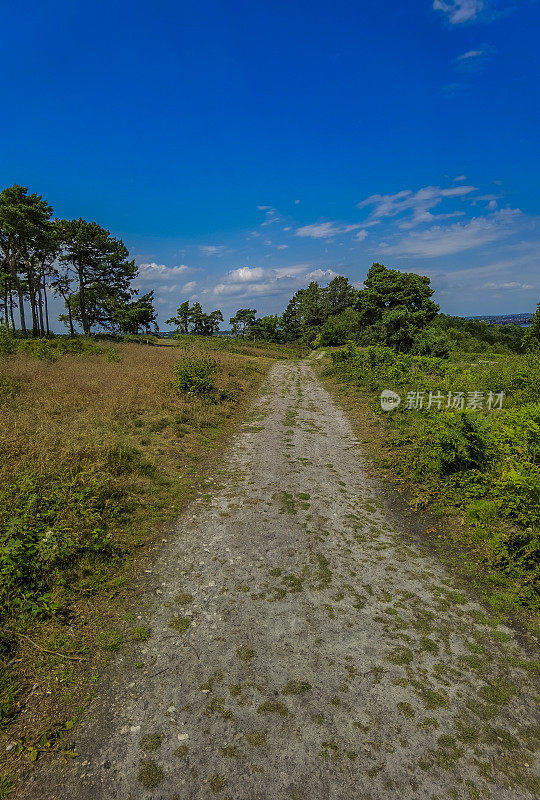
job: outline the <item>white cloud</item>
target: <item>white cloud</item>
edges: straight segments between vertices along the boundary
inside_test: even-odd
[[[472,198],[471,203],[472,205],[476,205],[483,202],[489,202],[500,199],[504,195],[491,193],[489,194],[479,195]]]
[[[384,219],[410,213],[409,217],[399,224],[403,228],[411,228],[423,223],[439,220],[462,214],[464,212],[454,212],[450,214],[433,215],[430,210],[446,199],[461,198],[477,190],[474,186],[462,185],[443,188],[436,186],[427,186],[416,191],[404,190],[392,195],[374,194],[358,204],[359,209],[373,205],[373,209],[368,220],[362,227],[371,225]]]
[[[358,241],[363,241],[366,239],[368,235],[368,231],[364,229],[360,230],[355,234],[354,239]]]
[[[262,279],[264,275],[264,269],[259,267],[251,268],[247,267],[243,267],[229,272],[227,276],[229,281],[236,283],[242,283],[256,281]]]
[[[437,257],[453,254],[478,247],[502,239],[515,231],[517,223],[523,214],[517,209],[506,208],[483,217],[475,217],[466,223],[460,222],[444,227],[438,225],[421,232],[412,232],[401,241],[392,245],[387,245],[382,248],[384,253],[398,256]]]
[[[333,222],[325,222],[323,223],[317,223],[300,227],[296,230],[295,235],[302,238],[329,239],[341,234],[345,234],[362,227],[362,224],[344,225]]]
[[[217,256],[222,254],[226,250],[225,246],[205,245],[199,246],[199,250],[203,255],[208,256]]]
[[[454,180],[455,183],[460,182],[467,180],[467,176],[465,175],[458,175]]]
[[[257,209],[265,212],[265,220],[261,223],[261,227],[267,226],[271,224],[280,220],[280,214],[276,209],[271,206],[267,205],[258,205]]]
[[[297,276],[306,274],[309,270],[309,265],[305,264],[296,265],[276,268],[273,271],[278,279],[285,278],[296,278]]]
[[[507,289],[515,289],[526,290],[533,289],[533,286],[530,284],[513,281],[506,282],[487,282],[481,286],[482,289],[496,290]]]
[[[230,271],[217,285],[208,290],[209,294],[222,297],[230,297],[236,300],[245,299],[246,303],[251,299],[263,297],[280,297],[279,303],[286,302],[290,295],[299,288],[306,285],[311,281],[329,281],[338,274],[330,269],[314,269],[308,264],[297,264],[289,266],[273,268],[245,267]]]
[[[486,51],[484,50],[470,50],[457,57],[456,61],[463,61],[467,60],[474,59],[484,56]]]
[[[454,64],[456,69],[461,72],[477,72],[483,69],[490,60],[496,51],[496,47],[486,44],[480,48],[469,50],[460,55],[455,59]]]
[[[191,271],[191,268],[185,265],[181,265],[170,267],[153,262],[138,265],[139,274],[138,277],[143,280],[166,280],[184,273]]]
[[[283,250],[288,248],[288,245],[284,244],[279,244],[281,245],[277,245],[277,249],[279,250]]]
[[[192,293],[196,286],[197,285],[195,281],[190,281],[183,285],[182,290],[183,292],[188,293]]]
[[[335,277],[339,274],[330,269],[323,270],[319,268],[307,274],[306,277],[311,281],[320,281],[327,280],[329,281]]]
[[[450,0],[450,3],[443,0],[434,0],[433,5],[433,10],[441,11],[447,15],[448,21],[452,24],[460,24],[475,19],[482,10],[484,6],[483,0]]]

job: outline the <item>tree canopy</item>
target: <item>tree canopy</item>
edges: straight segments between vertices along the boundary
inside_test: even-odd
[[[93,327],[130,332],[155,326],[155,315],[152,291],[135,300],[138,292],[130,286],[137,273],[137,268],[123,242],[97,223],[80,218],[71,220],[53,219],[53,209],[40,195],[29,193],[27,188],[16,184],[0,192],[0,303],[2,307],[5,327],[9,330],[16,330],[15,312],[17,308],[20,328],[24,335],[28,331],[26,309],[29,305],[33,336],[44,336],[50,333],[48,307],[48,290],[63,298],[67,313],[59,316],[68,325],[71,333],[75,334],[75,324],[80,324],[85,334],[91,333]]]
[[[212,336],[218,332],[220,323],[224,321],[222,313],[219,309],[206,314],[203,309],[200,303],[196,302],[190,307],[188,301],[184,301],[177,309],[177,315],[166,320],[166,324],[174,325],[176,329],[176,333],[184,335],[189,334],[207,336]]]
[[[243,339],[247,334],[255,321],[257,311],[254,309],[243,308],[245,309],[239,309],[234,316],[230,318],[230,323],[232,326],[232,331],[234,335],[240,333]]]

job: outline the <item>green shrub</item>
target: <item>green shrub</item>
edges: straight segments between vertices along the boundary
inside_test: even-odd
[[[457,414],[445,413],[438,414],[435,419],[432,414],[431,419],[434,425],[433,435],[432,458],[440,475],[448,475],[457,471],[483,469],[487,463],[489,454],[488,428],[482,417],[471,411]]]
[[[216,387],[212,381],[212,377],[217,370],[218,366],[216,361],[206,357],[192,356],[188,356],[174,366],[172,384],[173,388],[182,393],[208,397],[216,395]]]
[[[453,346],[451,339],[443,333],[431,328],[426,328],[415,337],[411,350],[411,354],[419,355],[435,356],[441,358],[447,358],[452,350]]]
[[[117,498],[106,475],[95,472],[80,472],[76,474],[48,479],[38,475],[23,474],[13,483],[4,485],[0,492],[0,611],[16,607],[34,614],[48,612],[53,609],[49,593],[55,582],[55,575],[85,554],[94,557],[109,557],[115,553],[107,529],[121,513]]]
[[[20,692],[20,688],[14,680],[12,671],[8,668],[0,667],[0,730],[7,726],[16,713],[16,707],[15,703]],[[2,633],[0,652],[2,659],[10,655],[13,648],[13,643],[9,641],[6,635]]]
[[[488,500],[484,498],[479,498],[471,501],[466,508],[465,516],[468,523],[475,527],[480,527],[488,531],[496,521],[498,514],[498,505],[492,500]]]
[[[0,775],[0,800],[5,800],[15,789],[15,784],[8,778]]]
[[[6,356],[10,355],[16,351],[18,347],[17,341],[5,328],[1,327],[0,330],[0,356]]]
[[[322,326],[313,343],[313,347],[330,346],[337,346],[345,344],[347,340],[354,339],[360,327],[360,319],[361,315],[351,307],[339,314],[329,317]]]
[[[56,360],[58,357],[58,347],[53,344],[51,340],[44,338],[39,339],[27,339],[21,342],[19,348],[19,352],[23,353],[37,359],[51,362]]]
[[[106,361],[112,363],[119,363],[122,359],[120,354],[116,347],[110,347],[107,351],[106,357]]]
[[[501,513],[505,516],[513,518],[522,524],[530,526],[540,524],[540,467],[526,462],[522,464],[516,464],[503,471],[494,486],[497,496],[497,502]]]

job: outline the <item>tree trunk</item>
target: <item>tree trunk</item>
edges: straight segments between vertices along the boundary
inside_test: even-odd
[[[70,334],[72,337],[75,336],[75,332],[73,322],[71,308],[68,300],[66,303],[67,308],[69,317],[70,329]]]
[[[14,316],[13,305],[13,295],[11,291],[10,292],[9,299],[10,311],[10,315],[12,330],[14,334],[16,329],[15,326]]]
[[[24,259],[24,263],[26,268],[26,272],[28,291],[32,321],[32,335],[35,339],[39,337],[39,330],[37,310],[36,294],[35,275],[32,262],[30,259]]]
[[[23,335],[27,334],[24,306],[24,300],[22,288],[20,282],[17,277],[17,290],[21,328]]]
[[[19,262],[17,255],[12,253],[9,261],[11,276],[18,295],[19,313],[20,316],[21,330],[24,336],[27,333],[24,308],[24,300],[22,287],[17,270]]]
[[[43,300],[41,288],[41,276],[40,276],[37,289],[37,295],[39,316],[40,336],[43,337],[45,336],[44,320],[43,313]]]
[[[43,292],[45,311],[45,316],[46,330],[47,336],[50,336],[49,320],[48,311],[48,301],[46,288],[46,284],[45,275],[43,275]]]
[[[6,292],[4,299],[4,321],[6,329],[8,332],[10,331],[9,314],[8,293]]]
[[[28,282],[32,320],[32,334],[34,338],[39,338],[39,329],[37,309],[37,305],[36,292],[33,277],[30,273],[28,277],[29,278]]]
[[[79,305],[84,335],[90,335],[90,328],[87,317],[86,308],[86,297],[83,271],[81,267],[77,267],[77,269],[79,280]]]

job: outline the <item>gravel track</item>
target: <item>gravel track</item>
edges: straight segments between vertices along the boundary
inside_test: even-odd
[[[179,520],[152,567],[150,602],[137,624],[149,624],[152,636],[118,659],[113,677],[106,681],[74,739],[79,757],[66,765],[46,764],[23,795],[32,800],[141,800],[196,800],[214,797],[235,800],[385,800],[389,798],[522,800],[540,795],[540,783],[533,775],[539,732],[533,677],[511,629],[497,624],[476,601],[464,595],[441,563],[406,536],[385,513],[376,486],[369,480],[349,422],[315,376],[308,362],[278,362],[209,488]]]

